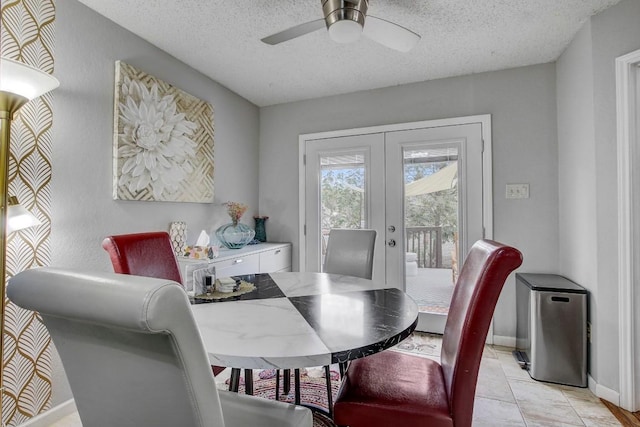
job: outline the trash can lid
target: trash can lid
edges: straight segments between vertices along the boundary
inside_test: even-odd
[[[516,280],[520,281],[534,291],[540,291],[559,292],[572,293],[587,294],[587,290],[583,287],[568,279],[562,276],[553,274],[521,273],[516,273]]]

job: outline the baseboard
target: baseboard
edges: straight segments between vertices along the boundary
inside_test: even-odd
[[[20,427],[47,427],[76,411],[77,411],[74,399],[70,399],[32,418],[26,422],[18,426]]]
[[[602,399],[612,403],[617,406],[620,406],[620,394],[616,391],[608,388],[599,384],[588,374],[588,387],[593,394]]]
[[[515,348],[516,344],[516,337],[500,336],[494,335],[493,338],[493,345],[501,346],[504,347]]]

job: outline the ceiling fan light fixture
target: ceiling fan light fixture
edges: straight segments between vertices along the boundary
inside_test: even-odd
[[[329,35],[332,40],[339,43],[351,43],[357,41],[360,37],[364,28],[357,22],[350,20],[341,20],[333,23],[328,29]]]
[[[340,43],[349,43],[357,41],[360,37],[362,33],[368,6],[368,0],[323,0],[323,11],[325,15],[325,20],[330,38],[334,41]]]
[[[367,15],[369,0],[321,0],[324,18],[303,23],[289,28],[261,39],[266,44],[275,45],[307,34],[321,29],[324,24],[332,40],[339,43],[351,43],[357,41],[361,35],[388,48],[401,52],[409,52],[421,39],[420,35],[406,28],[387,20]]]

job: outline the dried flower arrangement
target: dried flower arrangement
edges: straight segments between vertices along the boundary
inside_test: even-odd
[[[227,211],[232,220],[233,224],[236,226],[242,216],[248,208],[248,206],[242,203],[236,202],[226,202],[225,204],[227,207]]]

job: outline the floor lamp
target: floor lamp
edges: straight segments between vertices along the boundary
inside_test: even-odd
[[[32,213],[20,204],[16,196],[10,196],[8,200],[6,231],[6,236],[14,232],[41,224],[41,221]]]
[[[23,63],[6,58],[0,58],[0,425],[2,421],[2,399],[4,395],[3,378],[3,361],[4,339],[6,275],[6,250],[8,194],[8,175],[10,151],[10,128],[14,113],[29,101],[42,95],[58,87],[59,83],[56,78],[47,73]]]

